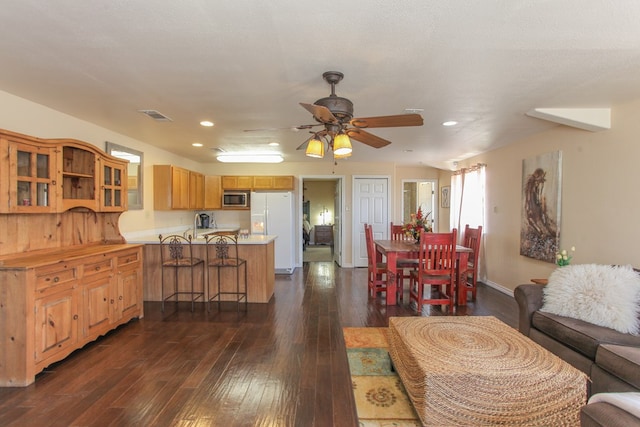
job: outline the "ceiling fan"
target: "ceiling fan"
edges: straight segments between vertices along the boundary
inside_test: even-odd
[[[306,149],[306,154],[313,157],[323,157],[324,153],[323,138],[329,149],[333,149],[335,157],[347,157],[352,153],[349,137],[374,148],[381,148],[390,144],[391,142],[368,132],[363,129],[367,128],[416,126],[423,126],[423,119],[420,114],[407,114],[361,118],[353,118],[353,104],[350,100],[336,95],[334,86],[344,78],[343,73],[335,71],[328,71],[323,74],[323,78],[331,87],[331,94],[327,97],[319,99],[312,104],[300,103],[301,106],[311,113],[318,124],[324,126],[323,130],[316,132],[296,149]],[[309,125],[299,126],[300,129],[309,129]],[[345,141],[343,135],[349,136]],[[348,143],[348,149],[344,145]]]

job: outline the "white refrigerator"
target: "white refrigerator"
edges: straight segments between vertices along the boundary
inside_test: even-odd
[[[255,234],[274,235],[278,237],[275,240],[275,272],[278,274],[292,274],[295,268],[294,239],[294,215],[293,192],[252,192],[250,201],[251,211],[251,233]]]

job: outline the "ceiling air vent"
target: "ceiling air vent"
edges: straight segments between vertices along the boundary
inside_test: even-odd
[[[168,122],[172,121],[170,118],[155,110],[137,110],[140,112],[147,115],[148,116],[157,121],[164,122]]]

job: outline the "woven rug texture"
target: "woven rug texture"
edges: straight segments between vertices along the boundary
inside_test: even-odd
[[[421,426],[417,415],[397,374],[391,371],[391,363],[388,352],[387,328],[342,328],[346,344],[353,390],[360,427],[417,427]]]

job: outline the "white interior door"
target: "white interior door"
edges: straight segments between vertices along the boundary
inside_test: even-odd
[[[388,212],[389,208],[389,178],[384,177],[378,178],[355,177],[353,186],[354,210],[353,214],[354,222],[353,229],[354,267],[367,267],[367,258],[366,243],[364,233],[364,224],[370,224],[373,228],[374,239],[384,239],[388,238],[389,226]]]

